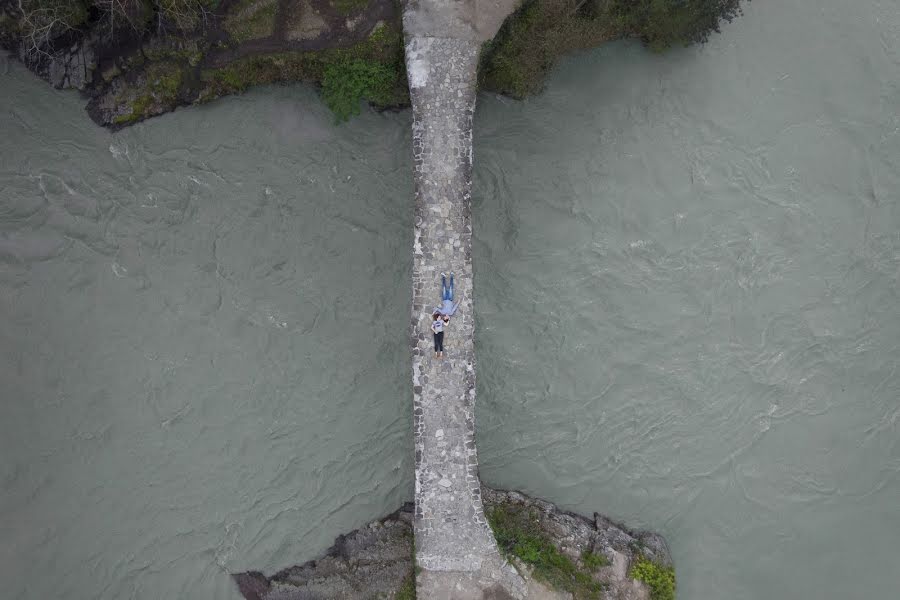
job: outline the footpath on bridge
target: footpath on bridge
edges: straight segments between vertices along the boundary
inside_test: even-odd
[[[472,179],[472,128],[476,97],[477,64],[482,38],[474,24],[475,3],[431,0],[407,3],[403,12],[407,66],[413,110],[413,146],[415,170],[415,219],[411,340],[414,398],[415,460],[415,533],[418,597],[423,599],[464,600],[523,598],[526,593],[524,581],[501,557],[483,512],[475,440],[475,367],[472,268],[472,228],[470,206]],[[446,333],[444,359],[435,359],[430,326],[432,309],[440,302],[440,272],[455,273],[456,300],[463,300]]]

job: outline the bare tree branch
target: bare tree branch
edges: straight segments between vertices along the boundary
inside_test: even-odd
[[[21,23],[23,31],[22,43],[25,56],[30,59],[36,59],[41,56],[52,57],[52,42],[56,38],[77,26],[73,21],[76,16],[71,7],[63,2],[37,2],[33,0],[18,0],[18,8],[22,15]]]

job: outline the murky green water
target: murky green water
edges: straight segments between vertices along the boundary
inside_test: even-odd
[[[743,17],[707,46],[655,57],[628,43],[573,57],[558,69],[543,96],[521,103],[483,96],[477,113],[475,214],[479,367],[479,445],[484,479],[490,484],[519,488],[588,514],[594,510],[665,533],[677,558],[681,599],[895,598],[900,592],[900,372],[900,7],[895,0],[754,0]],[[113,135],[91,125],[74,94],[54,92],[13,64],[0,77],[0,304],[5,324],[0,330],[0,579],[9,598],[234,598],[227,571],[278,568],[317,555],[338,534],[394,509],[412,494],[407,337],[412,189],[408,113],[364,116],[336,129],[311,90],[276,87],[177,113]]]
[[[3,598],[235,598],[227,571],[257,566],[271,570],[326,549],[338,533],[394,510],[412,494],[407,337],[411,223],[407,115],[370,115],[337,129],[313,92],[303,87],[270,89],[197,110],[187,110],[113,136],[87,122],[75,95],[55,92],[14,67],[1,84],[7,114],[0,121],[3,150],[0,262],[0,379],[3,383],[0,521],[0,579],[6,587]]]

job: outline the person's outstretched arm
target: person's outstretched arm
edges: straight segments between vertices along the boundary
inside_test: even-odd
[[[448,316],[453,316],[462,302],[462,298],[453,305],[453,307]]]

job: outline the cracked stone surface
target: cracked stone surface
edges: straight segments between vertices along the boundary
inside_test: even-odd
[[[480,39],[474,20],[473,2],[421,1],[407,3],[404,12],[407,65],[413,109],[413,149],[416,186],[411,341],[414,395],[416,564],[423,570],[417,578],[418,597],[447,599],[524,598],[526,586],[515,570],[502,559],[485,518],[482,504],[475,439],[475,357],[471,244],[472,131]],[[463,301],[445,333],[443,360],[434,357],[429,315],[440,302],[440,272],[455,273],[455,299]]]

